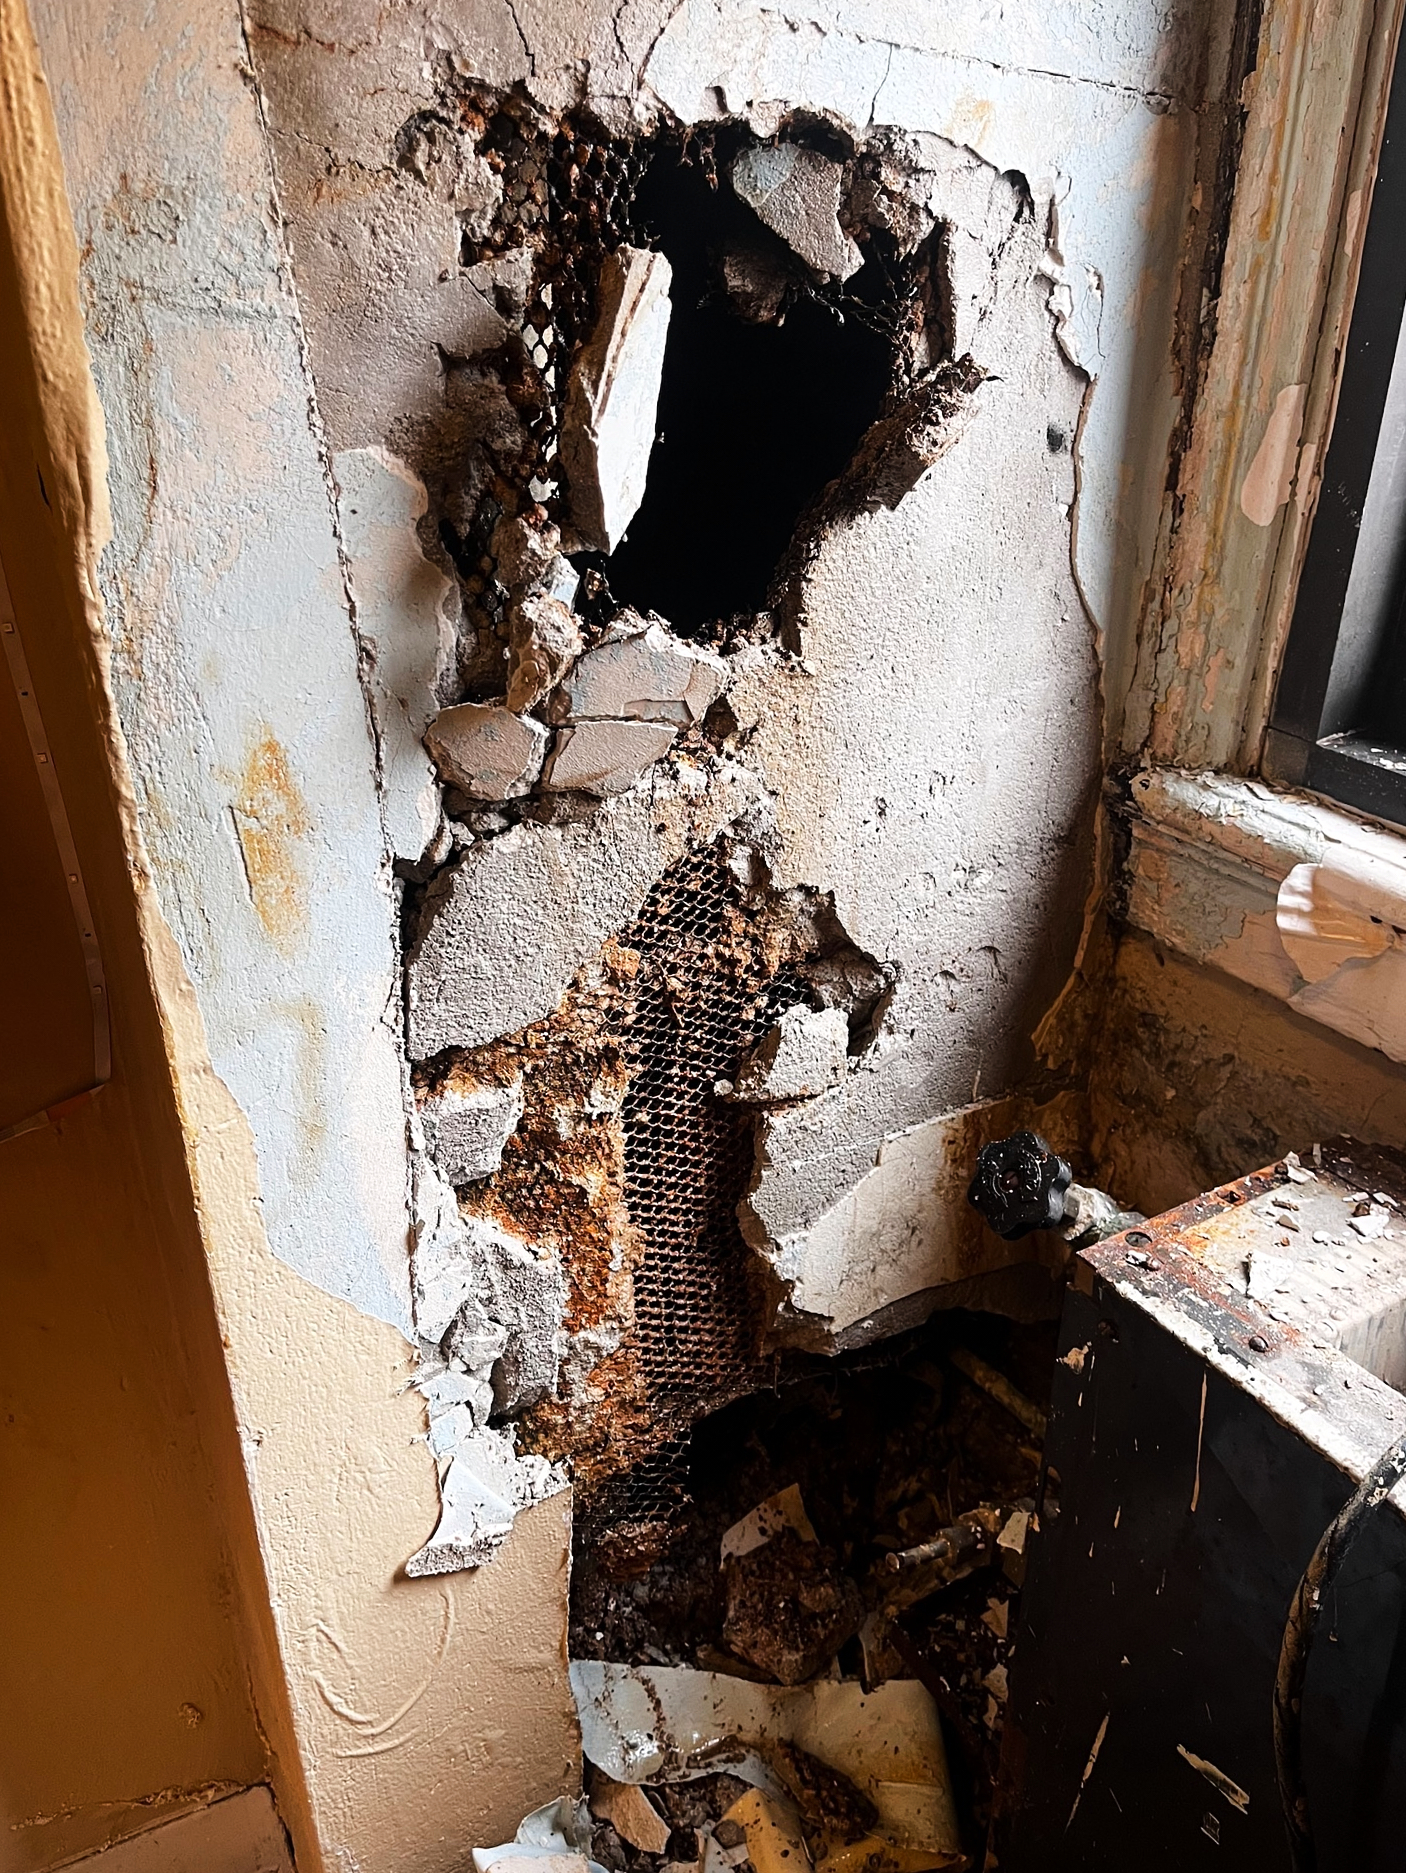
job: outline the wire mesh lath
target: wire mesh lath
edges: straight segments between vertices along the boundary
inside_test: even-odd
[[[714,1089],[735,1074],[741,1057],[785,1009],[805,999],[806,987],[793,965],[772,968],[758,917],[721,841],[681,859],[656,886],[621,944],[639,954],[639,968],[616,1020],[631,1076],[623,1111],[627,1208],[645,1246],[634,1280],[636,1330],[654,1447],[627,1472],[600,1485],[584,1511],[596,1522],[667,1520],[683,1503],[688,1429],[697,1419],[770,1380],[772,1366],[759,1352],[759,1309],[754,1269],[735,1214],[753,1169],[753,1129],[748,1108],[730,1103]]]

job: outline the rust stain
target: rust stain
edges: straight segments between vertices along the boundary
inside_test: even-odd
[[[311,832],[311,819],[285,749],[267,728],[244,762],[232,811],[253,908],[271,941],[287,953],[306,929],[308,916],[303,875],[296,844]]]

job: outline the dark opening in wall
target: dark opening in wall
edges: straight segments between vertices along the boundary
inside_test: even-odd
[[[891,1677],[918,1678],[938,1702],[965,1845],[979,1866],[999,1759],[1006,1661],[1016,1632],[1023,1567],[1016,1553],[991,1544],[963,1560],[890,1570],[889,1554],[907,1556],[987,1512],[993,1525],[1032,1507],[1041,1482],[1042,1440],[970,1372],[997,1371],[1028,1405],[1047,1410],[1058,1333],[1054,1321],[1023,1325],[996,1315],[952,1310],[880,1345],[836,1356],[783,1353],[771,1388],[750,1394],[697,1423],[681,1448],[678,1466],[686,1497],[670,1544],[661,1553],[602,1548],[577,1528],[571,1586],[570,1656],[651,1665],[675,1664],[773,1683],[799,1683],[834,1670],[871,1688]],[[784,1529],[736,1562],[721,1560],[723,1533],[760,1504],[797,1488],[813,1540]],[[597,1836],[595,1857],[615,1873],[662,1873],[658,1863]],[[782,1666],[808,1648],[814,1651],[800,1676]],[[1057,1490],[1044,1490],[1046,1509],[1057,1512]]]
[[[806,505],[843,470],[893,381],[895,350],[888,330],[899,288],[876,239],[869,242],[864,266],[843,287],[821,290],[789,250],[733,192],[726,176],[735,145],[719,139],[715,163],[701,163],[672,143],[659,149],[639,185],[633,215],[639,238],[663,250],[673,269],[672,309],[655,440],[644,499],[626,538],[604,565],[614,597],[641,610],[654,609],[683,631],[766,605],[769,583]]]

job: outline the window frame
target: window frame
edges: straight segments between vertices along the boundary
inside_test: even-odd
[[[1398,665],[1406,646],[1406,505],[1390,516],[1397,528],[1362,529],[1364,508],[1380,445],[1388,392],[1406,315],[1406,59],[1398,57],[1393,74],[1329,443],[1268,727],[1263,763],[1267,778],[1323,794],[1351,808],[1406,827],[1406,723],[1390,738],[1374,731],[1362,717],[1362,699],[1389,664]],[[1392,560],[1389,598],[1371,619],[1344,616],[1354,567]]]

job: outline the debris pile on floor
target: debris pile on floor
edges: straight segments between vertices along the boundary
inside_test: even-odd
[[[937,1711],[928,1693],[913,1680],[895,1680],[867,1693],[859,1682],[823,1678],[805,1686],[783,1687],[687,1668],[640,1668],[591,1660],[572,1664],[572,1682],[582,1723],[583,1749],[592,1770],[593,1853],[615,1873],[663,1861],[709,1873],[747,1866],[755,1873],[852,1873],[881,1866],[891,1873],[925,1873],[965,1865]]]
[[[593,1855],[613,1873],[750,1866],[752,1873],[847,1873],[870,1865],[907,1873],[979,1862],[995,1777],[1027,1541],[1036,1529],[1035,1507],[1054,1328],[955,1311],[889,1343],[837,1358],[787,1354],[775,1391],[747,1397],[694,1428],[686,1505],[672,1543],[659,1555],[578,1552],[573,1586],[572,1671],[592,1771]],[[921,1760],[909,1771],[867,1762],[859,1740],[872,1722]]]

